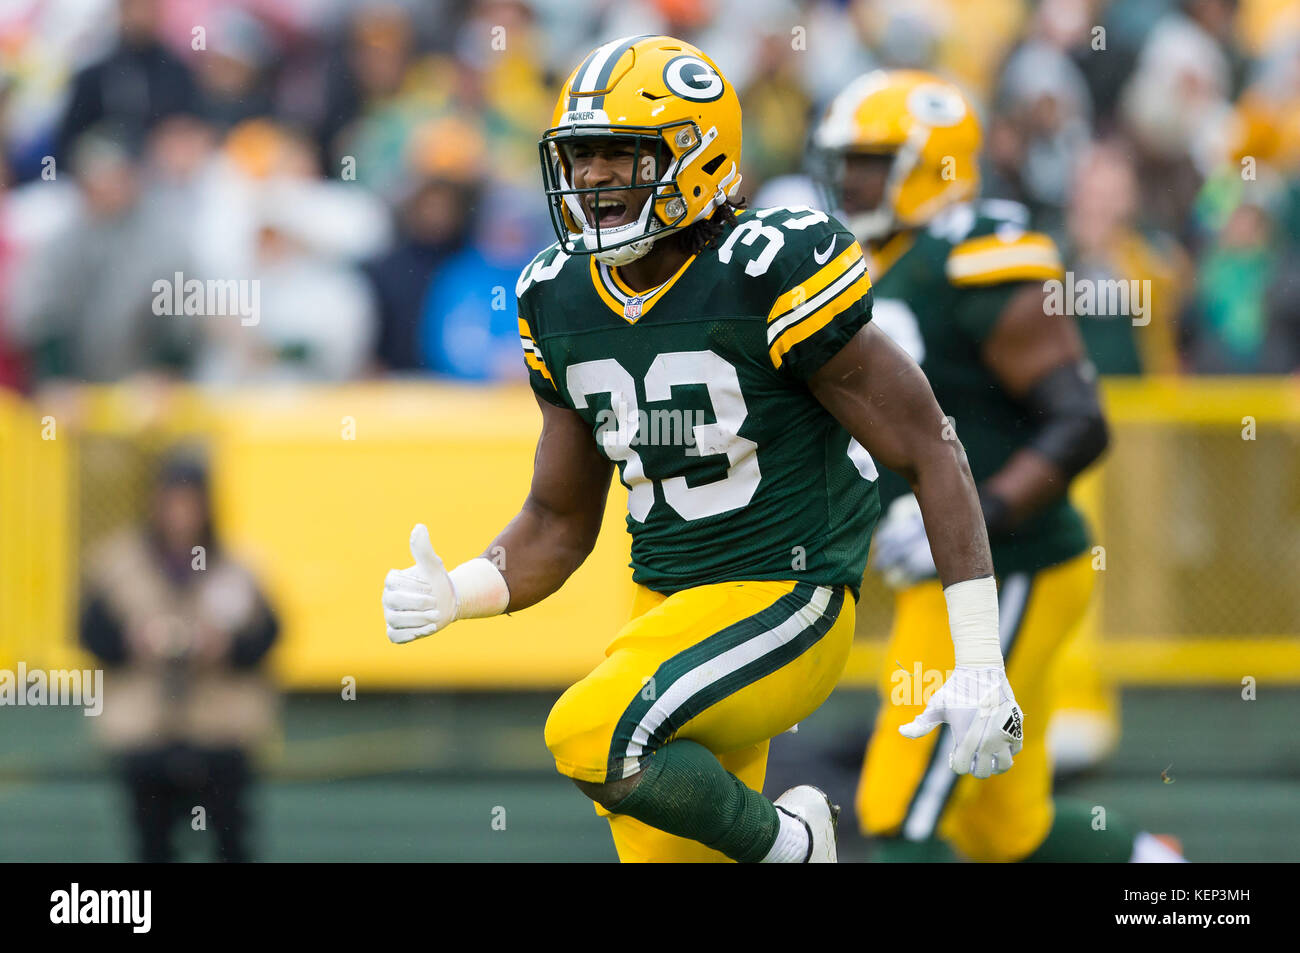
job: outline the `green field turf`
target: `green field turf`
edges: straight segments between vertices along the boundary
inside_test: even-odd
[[[568,781],[555,774],[542,741],[542,727],[554,694],[459,694],[455,695],[377,695],[348,702],[325,696],[292,696],[285,702],[283,742],[269,758],[255,798],[259,858],[276,861],[613,861],[615,857],[606,827]],[[1199,861],[1300,861],[1300,739],[1292,729],[1300,692],[1260,686],[1258,701],[1243,702],[1235,689],[1133,690],[1124,695],[1124,738],[1116,755],[1101,769],[1063,785],[1063,793],[1126,815],[1147,829],[1180,837],[1190,858]],[[0,708],[0,861],[107,861],[131,859],[130,833],[125,824],[125,799],[87,730],[89,720],[73,709]],[[841,826],[841,861],[867,860],[870,846],[857,835],[851,809],[859,759],[875,704],[874,694],[841,690],[794,734],[775,740],[767,790],[770,797],[796,782],[818,783],[847,808]],[[185,857],[203,859],[212,835],[181,826],[176,835]],[[1159,775],[1172,762],[1170,785]]]

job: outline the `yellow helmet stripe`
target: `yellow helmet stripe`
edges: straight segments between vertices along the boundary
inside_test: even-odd
[[[782,295],[777,299],[769,313],[768,320],[770,324],[807,302],[829,284],[841,276],[857,261],[863,256],[860,246],[857,242],[851,242],[848,248],[828,264],[809,278]]]
[[[954,285],[983,285],[1015,280],[1044,280],[1061,276],[1063,266],[1056,245],[1048,236],[1038,233],[1027,233],[1010,242],[993,235],[972,239],[955,247],[946,262],[946,275]]]
[[[871,290],[871,282],[864,270],[858,279],[815,313],[801,322],[790,327],[775,340],[769,349],[769,355],[775,368],[780,368],[786,354],[791,348],[810,337],[828,324],[839,314],[860,300]]]

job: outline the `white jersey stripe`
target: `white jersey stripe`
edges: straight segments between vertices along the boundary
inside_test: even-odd
[[[820,293],[768,327],[767,339],[770,346],[784,330],[812,314],[834,298],[865,273],[866,261],[860,258],[853,266]]]

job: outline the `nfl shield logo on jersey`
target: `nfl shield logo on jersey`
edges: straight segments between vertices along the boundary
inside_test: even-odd
[[[623,315],[627,321],[634,321],[641,316],[643,299],[640,297],[634,297],[625,302]]]

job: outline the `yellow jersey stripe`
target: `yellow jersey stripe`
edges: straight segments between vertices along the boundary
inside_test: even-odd
[[[630,288],[613,267],[609,267],[606,272],[614,284],[617,291],[628,298],[636,296],[637,292]]]
[[[861,278],[867,278],[865,260],[860,259],[830,285],[792,311],[768,325],[767,338],[769,346],[790,327],[806,319],[817,312],[836,298],[848,287]],[[871,282],[867,279],[869,288]]]
[[[1037,234],[1026,234],[1012,242],[1005,242],[995,236],[984,236],[958,245],[949,256],[945,271],[953,285],[982,285],[1014,280],[1043,280],[1061,275],[1063,268],[1059,253],[1051,238]]]
[[[542,357],[540,349],[531,336],[531,330],[527,322],[523,317],[519,315],[518,322],[521,343],[524,353],[526,365],[542,374],[545,379],[555,386],[554,380]]]
[[[768,315],[769,323],[779,319],[807,302],[851,268],[862,256],[861,248],[857,242],[852,242],[847,249],[816,273],[779,297],[774,304]]]
[[[775,340],[768,351],[775,368],[781,368],[785,355],[791,348],[810,337],[828,324],[838,315],[857,302],[868,293],[871,287],[870,279],[864,272],[858,279],[815,314],[789,328]]]
[[[870,253],[868,261],[868,271],[878,280],[912,247],[916,239],[916,232],[901,232],[886,241],[883,246],[875,249]]]
[[[951,250],[950,257],[976,253],[999,249],[1028,248],[1040,248],[1055,251],[1057,246],[1049,236],[1038,232],[1022,232],[1013,238],[1005,238],[996,234],[985,235],[958,243]]]
[[[657,301],[661,299],[674,284],[679,280],[686,270],[693,262],[696,256],[692,254],[665,283],[650,292],[648,296],[643,299],[642,314],[646,313]],[[619,278],[614,269],[610,268],[610,273],[618,284],[623,288],[627,287]],[[629,289],[630,294],[637,294]]]
[[[525,363],[531,368],[539,372],[554,388],[555,382],[545,363],[539,354],[532,350],[525,348]]]
[[[590,259],[590,269],[592,282],[598,294],[610,309],[620,317],[623,317],[623,303],[617,300],[606,287],[599,271],[598,264],[593,255]]]
[[[590,267],[593,284],[601,298],[619,317],[625,317],[624,308],[625,302],[639,296],[642,300],[641,315],[647,313],[680,278],[697,257],[692,254],[666,282],[656,288],[644,293],[638,293],[630,289],[613,268],[600,265],[592,255]]]

